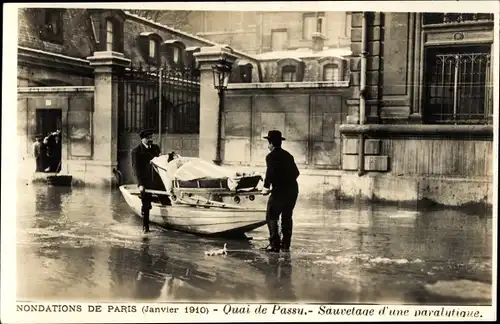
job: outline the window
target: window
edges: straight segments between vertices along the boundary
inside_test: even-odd
[[[239,79],[237,82],[247,83],[251,83],[252,81],[252,75],[253,65],[250,63],[249,63],[242,65],[238,65],[239,71]]]
[[[156,52],[157,42],[155,40],[151,39],[149,41],[149,57],[153,59],[156,58]]]
[[[323,67],[323,81],[340,81],[340,73],[338,65],[334,64],[328,64]]]
[[[58,9],[45,9],[44,25],[44,29],[42,35],[45,40],[58,43],[62,42],[62,11]]]
[[[295,82],[297,81],[296,74],[296,67],[294,66],[286,66],[282,68],[282,82]]]
[[[160,47],[161,41],[162,41],[161,37],[157,34],[152,32],[144,32],[139,35],[138,43],[139,41],[139,47],[143,58],[147,65],[148,64],[154,66],[161,64]]]
[[[318,17],[317,20],[316,28],[316,32],[321,33],[322,33],[323,29],[323,17]]]
[[[288,33],[286,29],[282,29],[278,30],[272,30],[271,33],[271,48],[273,51],[284,50],[287,48],[288,38]]]
[[[185,63],[190,64],[189,60],[191,60],[191,63],[195,61],[193,55],[187,53],[186,47],[181,41],[173,39],[163,41],[163,50],[165,54],[167,61],[171,68],[178,69],[183,68]],[[190,48],[191,51],[194,48]]]
[[[324,13],[307,13],[303,15],[303,39],[306,40],[311,40],[312,38],[313,33],[317,32],[322,33],[323,31],[323,27]]]
[[[180,49],[177,47],[173,47],[173,51],[172,58],[174,63],[177,64],[179,63],[180,55]]]
[[[114,26],[112,21],[110,20],[106,20],[106,51],[113,51],[114,49]]]
[[[492,85],[491,70],[491,47],[486,46],[468,46],[440,48],[428,48],[425,53],[425,71],[429,71],[425,76],[425,112],[425,118],[427,123],[451,123],[458,124],[487,123],[492,115],[492,94],[491,89]]]

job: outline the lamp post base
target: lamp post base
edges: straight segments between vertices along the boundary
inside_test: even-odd
[[[215,162],[213,163],[219,166],[223,163],[222,162],[220,159],[216,159],[212,161]]]

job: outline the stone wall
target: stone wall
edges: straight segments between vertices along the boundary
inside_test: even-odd
[[[89,15],[86,9],[64,9],[62,15],[63,27],[62,25],[63,40],[62,44],[45,41],[40,38],[41,26],[43,26],[43,15],[39,13],[40,9],[32,9],[24,8],[18,10],[18,46],[26,47],[69,56],[84,59],[92,54],[95,50],[95,42],[91,25]]]
[[[62,119],[62,159],[61,172],[73,175],[76,181],[86,181],[91,183],[92,171],[87,165],[93,165],[94,143],[93,137],[94,87],[45,87],[41,88],[20,88],[18,92],[18,103],[17,112],[18,118],[17,135],[19,143],[18,156],[20,160],[19,177],[29,177],[33,174],[35,162],[32,153],[33,138],[38,133],[36,114],[39,109],[51,109],[60,110]]]
[[[223,134],[223,160],[225,164],[246,165],[258,166],[265,164],[265,157],[268,152],[267,143],[263,138],[271,128],[281,130],[286,140],[282,145],[294,155],[296,161],[302,168],[315,169],[341,169],[341,139],[339,131],[340,125],[345,122],[346,113],[344,104],[347,89],[343,88],[330,87],[320,88],[317,84],[310,88],[303,84],[297,83],[287,83],[281,87],[261,88],[256,85],[234,85],[239,87],[230,89],[226,92]]]
[[[57,86],[93,86],[94,79],[89,77],[76,74],[70,74],[64,71],[59,71],[55,69],[48,69],[43,67],[31,66],[18,66],[17,85],[19,87]]]

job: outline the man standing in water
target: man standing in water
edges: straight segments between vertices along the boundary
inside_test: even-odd
[[[267,168],[262,193],[265,195],[270,194],[267,206],[266,219],[270,236],[269,240],[270,244],[265,250],[269,252],[279,252],[280,250],[284,252],[289,252],[291,242],[293,222],[292,220],[293,212],[299,194],[297,179],[300,173],[292,155],[281,147],[284,139],[280,131],[276,130],[271,130],[265,138],[269,143],[268,147],[270,152],[266,157],[266,164]],[[280,237],[278,223],[281,214],[281,218],[282,240]]]
[[[140,132],[141,143],[133,149],[131,155],[132,161],[132,165],[137,181],[138,187],[140,192],[142,205],[141,210],[143,221],[143,229],[144,233],[148,233],[150,231],[149,226],[149,221],[150,211],[152,207],[152,194],[147,192],[146,189],[152,189],[155,185],[155,172],[150,162],[153,158],[157,157],[161,154],[159,146],[153,143],[152,137],[154,132],[151,128]]]

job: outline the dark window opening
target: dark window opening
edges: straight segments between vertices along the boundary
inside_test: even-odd
[[[46,9],[44,13],[45,17],[44,18],[44,26],[43,30],[41,34],[43,39],[47,41],[59,43],[63,42],[62,19],[62,11],[58,9]]]
[[[297,81],[296,68],[295,66],[286,66],[282,68],[282,82],[295,82]]]

